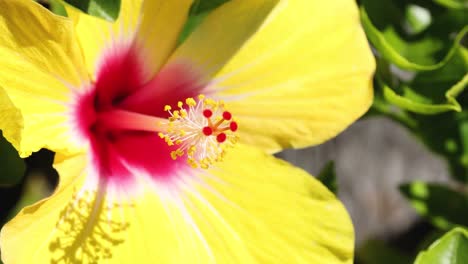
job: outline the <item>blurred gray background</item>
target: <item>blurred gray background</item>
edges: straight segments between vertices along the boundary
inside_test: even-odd
[[[335,138],[319,146],[300,150],[288,150],[281,152],[278,156],[308,171],[316,176],[328,161],[334,160],[338,183],[338,194],[348,210],[355,226],[356,242],[358,246],[368,239],[373,238],[388,239],[405,231],[418,219],[416,214],[409,204],[398,191],[398,186],[402,183],[418,179],[430,182],[449,182],[449,176],[445,162],[437,156],[431,153],[404,128],[388,119],[377,117],[372,117],[357,122]]]

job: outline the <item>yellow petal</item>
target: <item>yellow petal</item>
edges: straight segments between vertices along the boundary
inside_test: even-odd
[[[219,263],[248,263],[252,259],[259,263],[352,263],[354,238],[352,224],[342,204],[317,180],[305,172],[271,156],[265,154],[260,150],[242,146],[237,146],[228,153],[224,162],[208,174],[193,180],[189,179],[187,200],[191,205],[191,212],[209,243],[215,250]]]
[[[188,13],[193,0],[180,0],[176,1],[158,0],[146,0],[143,4],[141,16],[141,23],[138,31],[137,40],[143,56],[150,67],[150,76],[154,75],[166,61],[175,48],[180,33],[187,19]]]
[[[205,19],[201,25],[175,53],[171,60],[189,61],[213,77],[207,93],[213,92],[216,96],[226,101],[228,107],[239,120],[239,133],[242,142],[257,146],[268,151],[275,151],[289,147],[302,147],[321,143],[339,133],[364,113],[371,104],[373,95],[371,81],[375,66],[372,54],[360,25],[357,7],[353,0],[331,0],[327,1],[313,0],[282,1],[233,0],[217,9]]]
[[[6,76],[0,76],[0,85],[5,85],[5,88],[0,86],[0,129],[7,140],[10,141],[19,153],[21,157],[26,157],[42,148],[46,148],[51,150],[70,154],[79,152],[81,148],[73,139],[73,127],[70,126],[71,117],[67,103],[70,97],[65,91],[60,92],[64,85],[38,70],[32,66],[19,60],[3,60],[0,64],[3,68],[3,72]],[[0,56],[3,55],[1,47],[0,49]],[[27,71],[27,77],[24,76],[24,71]],[[11,62],[7,66],[7,62]]]
[[[33,1],[21,0],[2,0],[0,3],[0,47],[11,52],[7,58],[2,55],[2,61],[12,59],[20,59],[28,62],[44,72],[52,75],[63,80],[72,85],[78,86],[86,76],[81,65],[81,54],[73,36],[73,25],[68,19],[54,15],[46,9]],[[1,75],[9,74],[3,71],[3,64]],[[23,76],[28,71],[24,70]]]
[[[18,140],[21,136],[21,128],[23,127],[23,123],[21,113],[13,104],[6,93],[3,88],[0,87],[0,112],[2,113],[0,116],[0,128],[4,136],[11,141],[16,148],[20,149]]]
[[[67,135],[68,131],[64,124],[68,120],[66,104],[70,101],[71,88],[78,88],[87,80],[87,76],[78,47],[75,43],[73,37],[73,24],[68,20],[54,15],[33,1],[12,0],[10,1],[0,1],[0,59],[0,70],[0,111],[3,115],[0,119],[0,129],[4,131],[4,135],[18,150],[23,157],[44,147],[54,150],[72,151],[73,147]]]
[[[353,231],[351,222],[343,206],[324,186],[305,172],[258,150],[239,145],[229,152],[220,166],[209,171],[191,171],[181,170],[173,173],[183,176],[173,184],[157,183],[135,173],[140,185],[134,189],[126,188],[126,193],[115,193],[103,185],[94,185],[88,180],[94,173],[87,165],[85,156],[76,156],[70,159],[56,158],[57,168],[62,179],[57,190],[50,198],[26,208],[2,229],[0,239],[3,260],[6,264],[15,263],[90,263],[94,260],[110,263],[317,263],[351,263],[353,256]],[[82,192],[85,187],[90,191]]]
[[[176,1],[154,0],[147,1],[141,0],[122,0],[119,18],[113,23],[108,22],[98,18],[90,16],[70,6],[67,6],[67,14],[75,21],[78,38],[84,54],[89,73],[96,75],[96,69],[103,54],[112,52],[112,48],[126,47],[124,45],[135,45],[134,47],[138,49],[139,55],[144,59],[148,77],[149,78],[160,68],[175,47],[178,36],[185,22],[192,0],[180,0]]]

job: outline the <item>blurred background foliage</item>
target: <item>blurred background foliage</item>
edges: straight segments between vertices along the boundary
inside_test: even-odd
[[[356,263],[368,264],[403,263],[468,263],[468,93],[465,89],[468,82],[468,51],[466,47],[468,30],[468,0],[360,0],[359,4],[361,21],[374,52],[378,67],[374,78],[375,90],[374,104],[365,117],[382,116],[391,119],[407,129],[432,152],[446,160],[453,182],[450,186],[419,181],[409,182],[400,187],[400,192],[421,216],[427,219],[431,226],[423,232],[410,231],[394,241],[369,241],[356,249]],[[57,175],[52,167],[53,153],[44,149],[22,161],[12,146],[0,135],[0,194],[2,198],[0,204],[0,225],[4,224],[23,207],[48,196],[53,190],[57,182]],[[62,4],[66,2],[87,13],[111,21],[118,17],[121,0],[51,0],[39,2],[57,14],[67,16]],[[181,43],[210,11],[229,0],[196,0],[191,8],[189,19],[180,37]],[[334,192],[337,188],[333,161],[324,167],[318,178]]]
[[[357,251],[357,257],[364,263],[381,263],[383,258],[393,263],[468,263],[468,237],[465,229],[468,225],[468,199],[467,192],[468,170],[468,95],[465,89],[468,82],[468,51],[466,47],[466,35],[468,31],[468,2],[464,0],[458,1],[382,0],[377,1],[363,0],[359,3],[362,24],[375,53],[378,67],[374,80],[375,88],[375,101],[367,116],[384,116],[393,120],[405,127],[432,152],[443,157],[447,161],[451,176],[456,183],[452,186],[414,181],[400,186],[401,193],[421,216],[427,219],[432,225],[433,230],[419,240],[420,246],[415,249],[423,249],[432,243],[427,250],[416,255],[417,251],[403,253],[382,243],[370,243]]]

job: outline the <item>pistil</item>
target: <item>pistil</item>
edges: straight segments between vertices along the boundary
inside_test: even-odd
[[[163,124],[168,123],[166,119],[134,112],[118,109],[114,109],[104,112],[100,112],[98,116],[98,122],[108,128],[119,130],[143,131],[152,132],[164,132],[168,128]]]

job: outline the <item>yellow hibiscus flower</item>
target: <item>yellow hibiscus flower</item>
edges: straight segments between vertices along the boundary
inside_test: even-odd
[[[343,205],[322,185],[307,173],[271,156],[273,152],[289,147],[303,147],[324,142],[344,129],[367,110],[372,100],[373,58],[360,24],[356,4],[351,0],[232,0],[211,12],[181,46],[175,45],[193,1],[187,0],[123,0],[120,18],[113,24],[67,8],[69,18],[57,17],[33,1],[21,0],[0,0],[0,129],[24,158],[43,147],[57,152],[54,164],[60,175],[59,186],[50,197],[24,209],[2,229],[0,239],[2,259],[6,264],[27,263],[352,263],[354,230]]]

